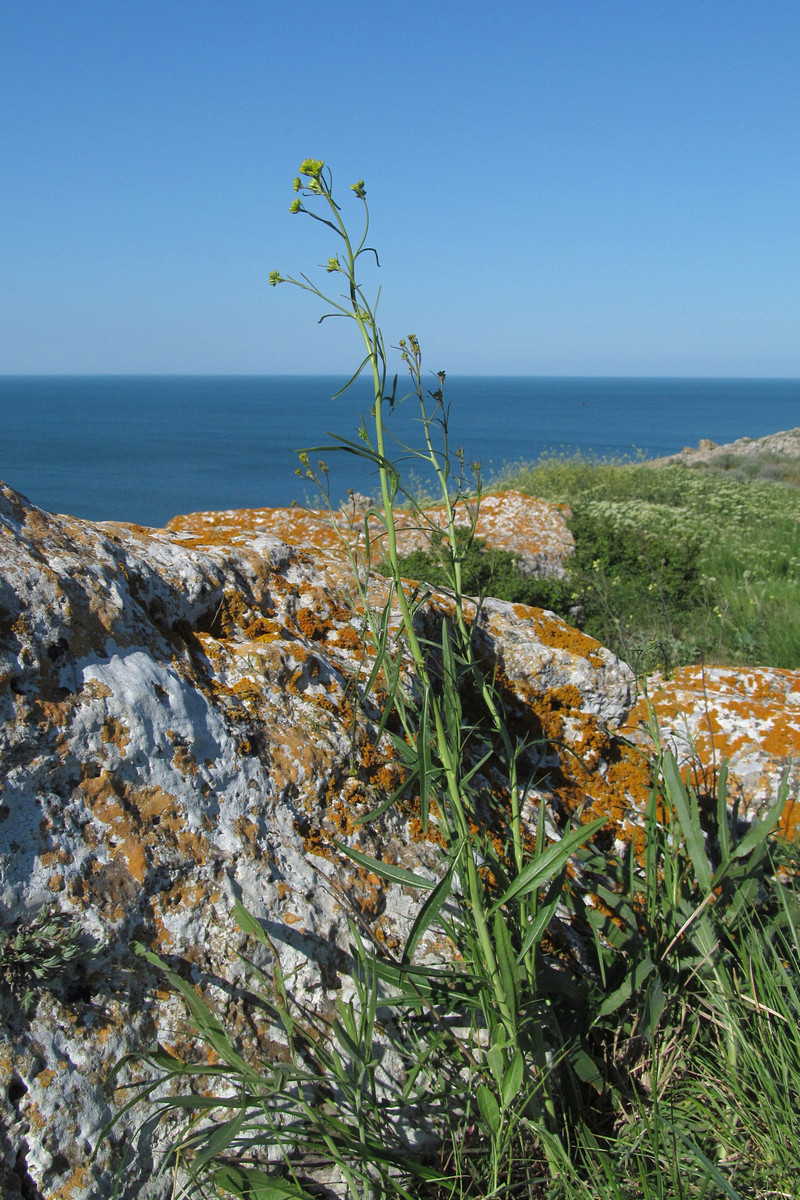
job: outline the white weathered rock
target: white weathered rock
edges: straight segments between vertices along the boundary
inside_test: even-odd
[[[679,453],[648,461],[648,465],[659,466],[674,464],[692,465],[713,464],[718,461],[731,458],[745,460],[762,456],[770,456],[788,461],[800,459],[800,427],[756,438],[744,437],[723,445],[718,444],[709,439],[701,439],[697,448],[693,447],[686,447]]]
[[[112,1065],[127,1052],[188,1041],[181,1006],[128,947],[135,938],[174,961],[181,960],[233,1021],[237,1003],[212,980],[230,978],[244,940],[230,915],[236,898],[267,923],[298,996],[324,1010],[341,989],[347,954],[349,909],[357,912],[390,944],[408,929],[419,899],[386,885],[336,851],[334,837],[417,870],[435,869],[436,851],[409,814],[389,813],[378,825],[359,830],[353,820],[396,783],[398,770],[353,702],[353,684],[369,670],[361,654],[363,619],[349,590],[348,566],[330,547],[294,549],[250,514],[201,515],[174,522],[170,532],[51,516],[5,488],[0,499],[0,898],[4,923],[32,914],[47,900],[75,918],[100,952],[94,960],[42,995],[28,1018],[9,1005],[0,1064],[6,1128],[4,1193],[79,1199],[111,1195],[113,1173],[134,1126],[122,1122],[102,1146],[98,1136],[120,1102],[106,1084]],[[630,673],[606,651],[543,613],[493,602],[481,614],[481,645],[504,671],[504,685],[540,735],[559,731],[575,743],[623,717],[630,702]],[[126,1171],[122,1196],[138,1196],[159,1148],[157,1134]],[[433,626],[447,615],[449,601],[433,596],[418,618]],[[377,603],[386,588],[378,577],[371,592]],[[547,696],[561,697],[552,712]]]
[[[75,919],[98,954],[42,993],[27,1016],[6,997],[0,1059],[0,1183],[3,1195],[68,1200],[99,1200],[112,1194],[114,1174],[143,1114],[132,1112],[102,1144],[99,1135],[126,1097],[109,1087],[110,1068],[125,1054],[163,1043],[183,1052],[193,1042],[179,1001],[129,945],[136,939],[178,965],[209,996],[245,1046],[253,1035],[235,987],[238,953],[247,943],[230,915],[238,899],[266,924],[297,998],[324,1014],[347,985],[348,919],[353,913],[390,947],[404,938],[420,900],[407,889],[389,887],[336,849],[335,839],[425,874],[437,870],[436,846],[423,832],[412,804],[362,828],[356,820],[397,784],[398,768],[385,741],[375,745],[376,708],[361,712],[354,700],[371,667],[363,652],[364,619],[346,561],[319,533],[320,519],[297,512],[196,514],[159,531],[121,524],[95,524],[47,514],[7,488],[0,492],[0,911],[5,925],[50,903]],[[600,645],[540,610],[488,600],[479,613],[477,642],[518,728],[539,747],[539,790],[561,817],[577,810],[611,815],[618,837],[632,836],[636,806],[648,789],[647,764],[613,735],[633,702],[631,672]],[[142,1196],[162,1144],[160,1132],[147,1131],[123,1177],[121,1200]],[[432,638],[451,609],[447,597],[434,594],[417,618]],[[370,602],[380,606],[387,587],[379,576],[370,583]]]

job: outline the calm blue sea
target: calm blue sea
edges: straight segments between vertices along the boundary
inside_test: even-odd
[[[327,442],[326,432],[354,438],[361,413],[369,413],[368,384],[331,401],[344,379],[316,376],[87,376],[0,376],[0,478],[44,508],[92,519],[120,519],[158,526],[177,514],[201,510],[284,505],[314,499],[308,484],[295,476],[297,449]],[[451,404],[451,441],[465,449],[468,460],[480,459],[488,476],[508,463],[534,460],[547,451],[661,456],[708,437],[721,444],[743,436],[757,437],[800,425],[800,380],[494,377],[450,377],[445,392]],[[374,475],[355,456],[326,454],[336,500],[350,487],[368,493],[375,490]],[[401,440],[419,440],[412,402],[395,409],[391,422]]]

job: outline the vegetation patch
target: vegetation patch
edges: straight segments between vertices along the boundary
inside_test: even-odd
[[[579,457],[553,457],[532,465],[515,467],[503,476],[500,485],[567,506],[576,549],[563,579],[535,578],[524,573],[511,552],[488,549],[481,541],[460,541],[464,591],[549,608],[617,653],[641,673],[700,662],[733,665],[766,665],[794,669],[800,666],[800,489],[763,478],[732,476],[722,470],[682,466],[653,467],[640,463],[589,460]],[[426,552],[418,551],[401,559],[401,568],[409,575],[439,586],[446,584],[448,547],[441,541]]]
[[[28,1013],[33,1007],[39,994],[44,990],[54,987],[63,987],[71,977],[78,960],[90,957],[80,926],[75,920],[45,904],[33,918],[16,920],[6,928],[0,929],[0,994],[4,993],[18,1004],[23,1013]]]

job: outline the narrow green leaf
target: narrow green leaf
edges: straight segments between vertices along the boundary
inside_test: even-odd
[[[256,938],[259,943],[269,949],[274,957],[274,949],[269,941],[261,924],[240,902],[236,901],[233,907],[233,916],[242,931]]]
[[[753,852],[756,847],[765,842],[779,821],[781,817],[789,792],[788,783],[785,779],[778,790],[778,798],[765,814],[753,823],[733,852],[735,857],[741,859],[746,857]]]
[[[269,1004],[269,1008],[283,1026],[290,1039],[295,1035],[297,1025],[291,1014],[283,970],[278,952],[261,924],[238,900],[234,905],[233,911],[234,917],[242,931],[252,936],[263,946],[270,951],[272,961],[271,978],[267,979],[261,971],[250,964],[265,987],[270,987],[275,998],[275,1005]],[[261,1003],[267,1003],[263,998]]]
[[[532,946],[538,944],[553,917],[561,899],[560,888],[558,893],[548,902],[539,908],[535,916],[528,924],[524,941],[517,958],[517,962],[522,963]]]
[[[685,1133],[675,1125],[662,1118],[666,1127],[670,1129],[703,1167],[711,1180],[732,1200],[741,1200],[741,1196],[724,1177],[718,1168],[693,1141],[688,1138]]]
[[[374,629],[370,632],[374,642],[375,659],[372,669],[365,685],[363,694],[365,698],[371,695],[375,683],[382,668],[386,676],[388,696],[381,718],[381,726],[378,732],[378,738],[383,731],[383,727],[391,712],[393,706],[392,702],[399,683],[400,662],[394,663],[387,652],[392,602],[395,590],[393,581],[389,581],[389,599],[381,612],[376,637]]]
[[[499,1090],[502,1085],[504,1074],[505,1062],[502,1044],[492,1044],[486,1052],[486,1061]]]
[[[457,671],[451,636],[446,619],[442,624],[442,635],[443,701],[445,724],[454,747],[459,746],[462,721],[462,708],[458,685]]]
[[[751,860],[749,865],[751,869],[747,876],[742,880],[737,882],[736,889],[724,912],[725,925],[732,926],[742,914],[750,914],[754,909],[761,883],[760,872],[752,869],[754,865]]]
[[[528,864],[491,908],[490,912],[494,912],[517,895],[527,895],[542,886],[550,877],[558,872],[580,845],[590,839],[593,835],[606,821],[607,817],[600,817],[564,835],[560,841],[550,846]]]
[[[217,1157],[224,1154],[236,1139],[246,1118],[246,1110],[242,1108],[231,1120],[220,1123],[211,1132],[204,1130],[202,1143],[195,1152],[192,1163],[194,1169],[199,1173]]]
[[[370,356],[367,356],[361,363],[355,372],[344,386],[331,397],[332,400],[336,400],[340,396],[350,387],[361,374],[364,369],[370,361]]]
[[[611,995],[607,996],[596,1012],[598,1017],[605,1017],[617,1011],[631,996],[634,990],[638,990],[644,981],[655,969],[655,965],[650,958],[646,958],[637,964],[633,972],[628,974],[623,982]]]
[[[354,1032],[352,1036],[350,1032],[342,1021],[338,1020],[334,1022],[333,1029],[337,1040],[342,1048],[347,1054],[353,1063],[358,1063],[364,1060],[363,1049],[355,1039]]]
[[[404,962],[410,961],[422,936],[435,920],[451,892],[453,875],[464,844],[463,838],[457,846],[452,856],[450,865],[446,873],[430,894],[417,915],[404,948],[402,957]]]
[[[381,996],[381,1007],[418,1007],[422,1001],[446,997],[453,1011],[460,1003],[467,1008],[479,1007],[481,986],[480,981],[466,970],[460,971],[415,966],[409,963],[400,965],[381,960],[376,962],[376,974],[382,983],[400,989],[395,995]]]
[[[182,997],[197,1028],[200,1035],[219,1056],[224,1061],[237,1072],[248,1078],[252,1076],[253,1072],[246,1062],[235,1050],[217,1017],[192,986],[175,972],[168,968],[158,956],[146,949],[143,945],[136,943],[134,948],[138,954],[160,970],[169,980],[173,987]]]
[[[712,884],[712,873],[705,846],[705,839],[696,814],[696,795],[693,804],[682,779],[675,757],[667,751],[663,757],[662,772],[668,802],[676,811],[688,854],[693,866],[698,883],[703,891],[710,891]]]
[[[524,1070],[524,1057],[521,1052],[517,1050],[507,1068],[502,1081],[502,1107],[507,1108],[520,1092],[522,1085]]]
[[[368,813],[355,819],[355,824],[360,826],[369,824],[373,822],[392,806],[401,795],[408,790],[414,780],[412,776],[407,775],[400,785],[392,792],[377,806]]]
[[[429,816],[431,779],[433,767],[430,752],[430,689],[425,686],[416,743],[417,751],[418,783],[420,794],[420,816],[423,834],[427,831]]]
[[[215,1186],[245,1200],[309,1200],[309,1193],[297,1186],[287,1183],[275,1181],[263,1171],[251,1167],[245,1168],[232,1165],[225,1165],[215,1170],[212,1177]]]
[[[721,855],[721,863],[724,867],[730,858],[731,846],[729,823],[729,816],[727,808],[727,793],[728,763],[727,759],[723,759],[718,773],[716,789],[717,793],[717,834],[719,842]]]
[[[347,846],[343,843],[336,841],[334,843],[339,850],[353,860],[356,864],[369,870],[387,882],[409,886],[424,890],[432,890],[436,885],[436,881],[427,879],[412,872],[392,864],[388,864]]]
[[[514,1025],[516,1027],[518,1015],[520,995],[520,974],[515,957],[508,927],[505,916],[499,909],[494,912],[493,931],[494,947],[503,987]]]
[[[654,979],[648,995],[648,1003],[647,1007],[648,1017],[643,1029],[644,1035],[651,1035],[657,1028],[666,1005],[666,998],[660,976],[657,974]]]
[[[462,787],[466,787],[487,762],[493,757],[494,751],[489,749],[470,769],[470,770],[463,775],[461,781]],[[472,728],[468,731],[469,735],[478,730],[478,726]]]
[[[325,454],[333,452],[344,452],[360,458],[365,459],[390,473],[394,472],[394,467],[391,461],[382,456],[367,443],[352,441],[326,431],[326,435],[335,439],[334,444],[305,448],[303,452],[310,454]]]
[[[644,858],[646,902],[649,919],[654,919],[659,901],[658,895],[659,875],[658,863],[659,853],[659,844],[662,833],[657,822],[657,812],[659,793],[655,785],[650,791],[645,811],[645,839]],[[628,891],[633,892],[633,864],[631,860],[630,869],[631,876]]]
[[[603,1076],[595,1060],[582,1048],[578,1047],[569,1054],[569,1062],[577,1077],[592,1087],[595,1092],[601,1095],[604,1085]]]
[[[435,1034],[427,1034],[423,1046],[418,1048],[413,1062],[408,1065],[408,1071],[402,1092],[398,1097],[398,1105],[405,1105],[409,1104],[414,1093],[414,1089],[419,1075],[428,1070],[430,1063],[435,1062],[443,1044],[448,1041],[449,1033],[443,1030]],[[424,1076],[421,1085],[425,1092],[430,1092],[430,1079]]]

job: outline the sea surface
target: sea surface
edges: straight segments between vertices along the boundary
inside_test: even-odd
[[[0,479],[46,509],[95,520],[126,520],[159,527],[177,513],[319,502],[313,485],[295,475],[298,449],[331,443],[330,433],[356,441],[360,415],[369,419],[370,391],[364,379],[338,399],[331,400],[345,379],[315,376],[0,376]],[[547,452],[610,456],[663,456],[708,438],[722,444],[743,436],[758,437],[800,425],[800,380],[649,378],[448,377],[444,396],[450,405],[450,446],[463,447],[467,461],[480,460],[489,479],[506,465],[535,460]],[[377,488],[373,467],[355,454],[325,452],[321,455],[329,466],[331,497],[338,502],[350,488],[370,494]],[[417,412],[410,401],[397,406],[388,421],[402,443],[418,445],[422,434]],[[424,483],[419,467],[408,459],[402,469]]]

